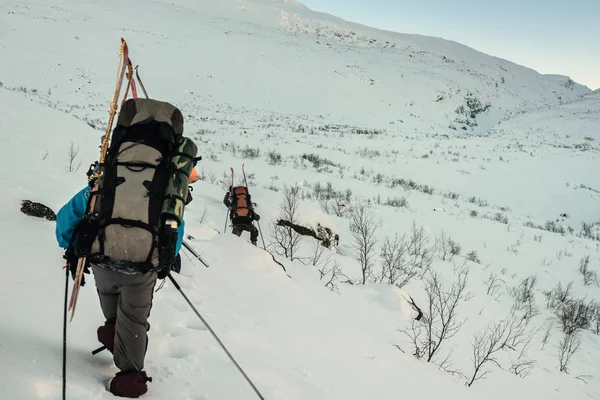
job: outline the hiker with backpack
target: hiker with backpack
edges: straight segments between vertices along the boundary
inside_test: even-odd
[[[56,222],[56,236],[60,247],[66,248],[65,257],[74,280],[79,259],[86,258],[84,273],[89,273],[92,268],[102,311],[106,320],[97,330],[97,338],[112,354],[116,366],[120,370],[109,384],[109,391],[119,397],[136,398],[147,392],[147,382],[151,381],[144,369],[145,356],[148,344],[149,318],[156,281],[167,277],[171,270],[180,268],[180,255],[185,225],[183,214],[185,206],[191,199],[188,186],[192,179],[192,168],[197,161],[195,144],[183,136],[183,116],[177,108],[168,103],[146,99],[131,99],[124,103],[106,157],[102,179],[81,190],[58,212]],[[81,286],[86,283],[82,277]]]
[[[230,186],[229,190],[226,193],[223,202],[229,210],[229,217],[232,224],[232,233],[238,236],[244,231],[250,232],[251,243],[256,246],[259,233],[257,228],[253,225],[253,221],[259,221],[260,217],[254,210],[250,195],[246,186],[238,186],[234,187]]]

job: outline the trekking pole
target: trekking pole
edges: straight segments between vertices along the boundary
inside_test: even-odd
[[[263,247],[265,251],[266,249],[266,247],[263,234],[262,233],[262,232],[259,221],[256,221],[258,226],[262,242],[263,242]]]
[[[190,245],[185,241],[182,242],[183,246],[197,259],[204,265],[208,268],[209,268],[209,265],[202,259],[200,255],[196,253]]]
[[[140,77],[138,70],[139,65],[136,65],[135,70],[136,76],[139,83],[141,87],[146,98],[147,99],[149,99],[148,93],[147,92]]]
[[[65,266],[66,273],[65,288],[64,306],[63,319],[63,354],[62,377],[62,399],[65,400],[66,398],[66,361],[67,339],[67,318],[68,310],[67,312],[68,304],[68,295],[69,273],[69,267]]]
[[[257,395],[261,400],[265,400],[262,395],[250,379],[233,357],[206,321],[200,314],[182,290],[181,288],[174,278],[169,273],[168,277],[177,289],[182,295],[188,304],[199,318],[202,322],[207,328],[229,358],[253,389]]]
[[[227,209],[226,214],[225,223],[223,233],[226,234],[227,224],[228,217],[229,211],[229,209]]]

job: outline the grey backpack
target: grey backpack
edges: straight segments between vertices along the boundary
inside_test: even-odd
[[[105,161],[103,176],[97,190],[90,194],[97,196],[94,208],[84,219],[85,227],[79,235],[87,238],[77,248],[80,256],[87,255],[91,263],[105,268],[131,274],[136,274],[159,270],[175,261],[175,246],[178,238],[177,228],[181,225],[188,191],[188,175],[198,160],[196,156],[197,148],[190,139],[183,137],[183,116],[179,109],[169,103],[148,99],[129,99],[123,106],[113,133]]]

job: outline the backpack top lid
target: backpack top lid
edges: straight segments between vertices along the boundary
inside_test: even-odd
[[[150,99],[140,98],[128,99],[122,106],[117,123],[120,126],[129,127],[138,123],[149,119],[169,124],[178,135],[183,135],[183,116],[181,112],[178,108],[167,102]]]

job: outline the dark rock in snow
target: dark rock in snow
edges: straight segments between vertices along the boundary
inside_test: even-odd
[[[22,203],[21,212],[27,215],[40,218],[46,218],[47,220],[54,221],[56,220],[56,215],[53,210],[46,206],[40,203],[29,201],[31,200],[23,200]]]

